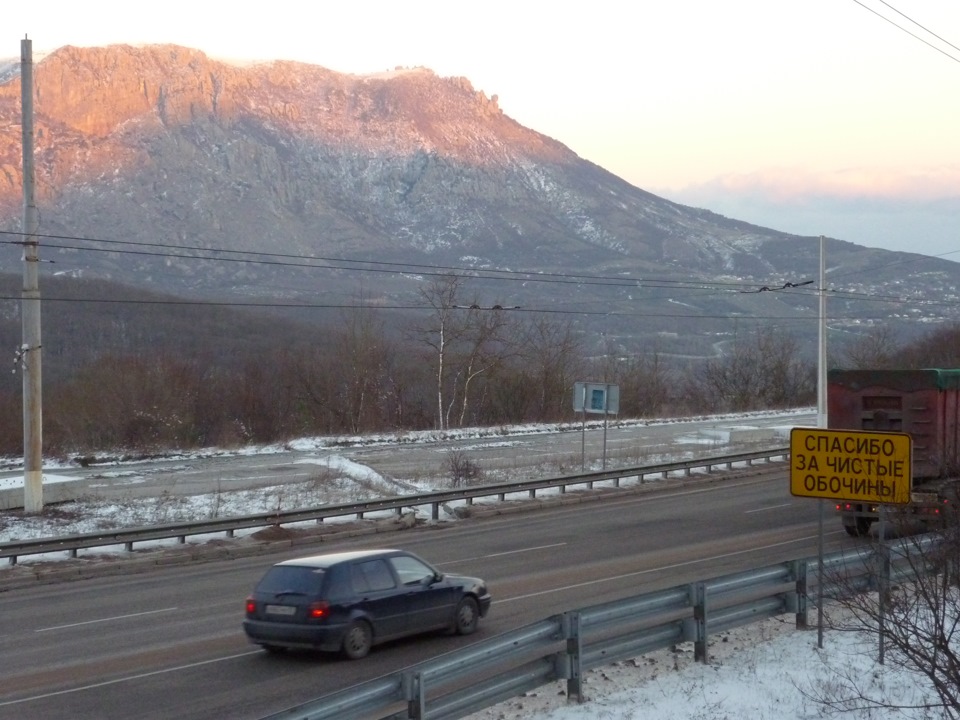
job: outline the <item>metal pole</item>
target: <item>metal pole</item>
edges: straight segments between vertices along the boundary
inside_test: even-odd
[[[820,235],[820,244],[819,293],[818,363],[818,428],[828,428],[827,385],[827,347],[826,314],[825,271],[825,237]]]
[[[889,584],[889,548],[886,541],[885,505],[881,503],[878,507],[879,523],[878,531],[879,535],[878,546],[880,557],[880,563],[878,585],[878,661],[880,665],[885,665],[885,637],[886,615],[886,603]]]
[[[817,415],[819,428],[827,428],[828,422],[827,391],[826,320],[825,269],[824,236],[819,237],[819,314],[818,337],[818,380]],[[818,635],[818,648],[823,649],[824,618],[823,603],[824,569],[824,530],[825,500],[820,498],[818,512],[818,588],[817,593]]]
[[[585,471],[585,437],[586,415],[586,384],[583,384],[581,396],[581,410],[582,422],[581,445],[581,471]]]
[[[39,255],[38,248],[38,214],[34,198],[35,172],[34,168],[33,85],[32,41],[25,38],[21,42],[22,149],[23,155],[23,252],[24,268],[22,298],[22,338],[21,355],[23,374],[24,487],[24,511],[30,513],[40,512],[43,508],[42,471],[41,321],[40,316],[41,309],[38,276]]]
[[[603,445],[602,466],[602,470],[606,470],[607,425],[607,421],[609,406],[609,392],[610,386],[608,383],[605,387],[604,396],[604,404]]]

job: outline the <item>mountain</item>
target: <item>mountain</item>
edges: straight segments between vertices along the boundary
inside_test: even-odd
[[[196,50],[170,45],[137,48],[122,45],[99,48],[64,47],[34,64],[37,192],[44,273],[109,280],[157,292],[241,302],[292,302],[334,307],[357,301],[384,306],[423,305],[418,292],[431,277],[454,268],[471,275],[468,292],[480,303],[565,314],[584,330],[626,347],[656,347],[670,354],[710,354],[718,337],[758,318],[795,319],[799,333],[814,334],[817,300],[810,285],[781,292],[743,293],[748,286],[777,288],[818,278],[818,240],[766,229],[657,197],[588,162],[557,141],[518,124],[464,78],[440,77],[426,68],[403,68],[377,75],[345,75],[316,66],[280,61],[241,67],[213,60]],[[875,250],[832,239],[826,244],[830,277],[845,294],[831,297],[831,315],[850,330],[892,315],[890,304],[863,301],[867,295],[951,299],[960,283],[960,264],[916,255]],[[19,71],[12,66],[0,70],[0,231],[19,232],[22,218]],[[908,320],[941,321],[949,310],[942,306],[908,310]],[[5,269],[17,268],[19,250],[7,244],[0,255]]]

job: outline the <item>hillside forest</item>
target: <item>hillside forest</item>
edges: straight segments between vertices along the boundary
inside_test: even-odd
[[[661,355],[655,347],[634,353],[589,341],[571,316],[521,313],[497,306],[479,307],[465,294],[462,276],[451,275],[436,278],[421,287],[418,313],[398,315],[359,303],[326,313],[323,321],[306,322],[286,316],[246,313],[236,307],[186,303],[141,293],[126,296],[94,282],[59,287],[53,282],[43,309],[43,442],[46,455],[61,456],[108,450],[146,453],[160,449],[274,443],[300,437],[545,422],[574,421],[573,385],[579,381],[619,384],[621,417],[660,417],[813,405],[816,399],[816,356],[784,327],[740,324],[741,331],[723,342],[714,357],[693,360]],[[901,342],[883,327],[862,334],[828,362],[833,367],[952,367],[960,363],[960,325],[941,326],[920,339]],[[12,369],[0,381],[0,455],[22,455],[22,370],[16,353]],[[0,338],[8,349],[20,347],[19,302],[8,277],[0,304]]]

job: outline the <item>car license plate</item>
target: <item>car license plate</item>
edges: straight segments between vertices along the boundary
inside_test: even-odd
[[[267,614],[289,616],[296,614],[296,606],[274,605],[267,604],[265,608]]]

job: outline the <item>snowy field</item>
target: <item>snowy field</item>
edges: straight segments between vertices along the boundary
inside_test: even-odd
[[[470,716],[472,720],[696,720],[810,720],[828,718],[847,720],[926,720],[951,717],[929,706],[938,700],[923,678],[896,667],[888,650],[885,665],[878,665],[876,640],[865,634],[842,629],[825,629],[822,650],[818,648],[817,630],[796,631],[792,616],[756,623],[710,638],[709,664],[694,662],[692,645],[679,646],[592,671],[585,678],[586,703],[566,703],[564,683],[557,683]],[[827,609],[828,624],[843,625],[843,611]],[[850,694],[855,682],[861,696],[873,699],[873,704],[854,700]],[[815,625],[817,612],[812,611],[810,621]]]
[[[586,703],[567,704],[563,682],[548,686],[472,715],[473,720],[659,720],[805,720],[836,717],[858,720],[902,719],[915,720],[949,717],[927,706],[937,699],[922,680],[896,668],[888,652],[886,666],[877,665],[875,640],[860,633],[827,628],[822,651],[817,647],[817,630],[796,631],[791,616],[757,623],[710,638],[709,664],[694,662],[692,644],[652,653],[592,671],[585,678]],[[342,437],[335,440],[309,439],[278,447],[244,449],[241,453],[280,453],[292,449],[317,453],[303,462],[316,464],[321,482],[248,491],[109,503],[94,497],[53,507],[38,517],[15,512],[0,513],[0,541],[98,531],[107,528],[255,513],[276,509],[278,493],[299,506],[345,501],[396,491],[394,482],[351,460]],[[429,442],[437,437],[427,432],[419,439],[409,434],[359,439],[363,444]],[[856,681],[865,695],[876,699],[877,706],[860,706],[847,698],[849,681]],[[44,483],[70,480],[56,473],[64,468],[52,464],[44,471]],[[137,471],[119,464],[110,471],[136,482]],[[517,429],[523,433],[555,431],[556,427],[534,426]],[[0,489],[22,487],[22,479],[0,480]],[[422,491],[441,488],[441,478],[434,482],[419,480]],[[786,442],[791,427],[789,415],[785,415],[781,434]],[[894,710],[888,705],[910,705],[916,709]],[[749,428],[749,415],[737,419]],[[832,618],[828,619],[842,624],[843,617]],[[720,446],[724,438],[713,438]]]
[[[128,499],[91,492],[78,501],[48,506],[40,516],[0,511],[0,542],[95,532],[114,529],[246,515],[368,500],[379,497],[450,489],[450,479],[437,470],[435,475],[412,478],[387,478],[350,458],[350,448],[427,446],[438,441],[461,441],[460,449],[469,454],[471,447],[462,443],[473,439],[487,447],[507,446],[525,436],[566,431],[580,433],[578,424],[533,424],[507,427],[411,432],[372,435],[303,438],[280,445],[254,446],[233,450],[207,448],[192,452],[165,452],[164,459],[183,462],[185,470],[197,458],[249,455],[282,455],[296,451],[301,457],[297,462],[314,468],[312,480],[253,489],[188,495],[168,492],[148,500],[131,493]],[[618,421],[617,427],[636,425],[676,425],[681,429],[661,454],[647,458],[646,464],[691,459],[678,448],[699,445],[718,455],[730,450],[731,434],[756,428],[749,423],[755,418],[783,420],[783,424],[767,429],[775,434],[783,445],[787,444],[794,417],[811,415],[811,408],[776,413],[747,413],[713,417],[717,428],[686,435],[682,430],[684,423],[705,418]],[[97,476],[114,485],[127,484],[132,488],[144,481],[149,463],[124,459],[115,452],[97,463]],[[44,460],[44,487],[74,480],[62,471],[76,466],[75,462]],[[9,478],[0,478],[0,491],[16,491],[24,486],[22,475],[11,474]],[[22,469],[22,458],[0,458],[0,470]],[[540,476],[565,474],[544,461],[538,459]],[[494,473],[487,473],[485,483],[506,481]],[[599,463],[587,470],[601,470]],[[441,519],[454,520],[450,514]]]

